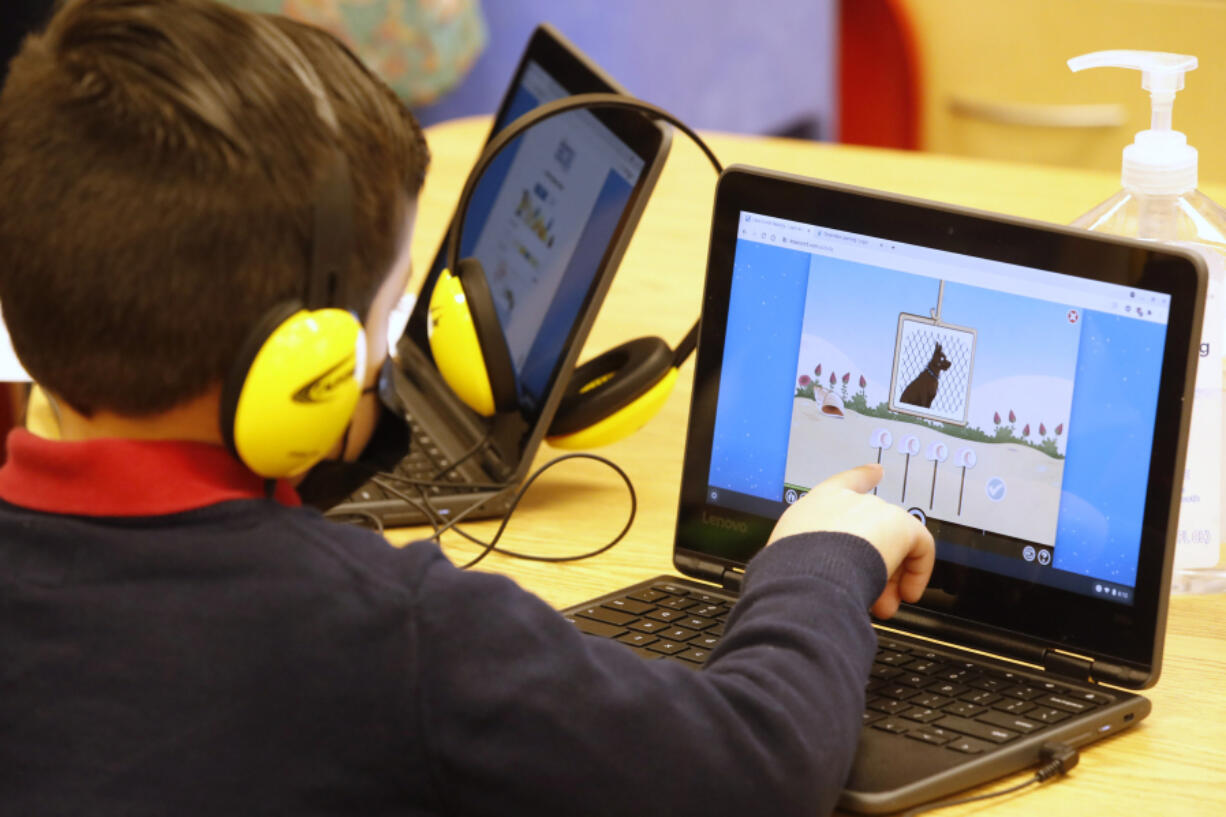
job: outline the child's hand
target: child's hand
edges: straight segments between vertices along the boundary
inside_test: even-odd
[[[887,619],[895,613],[901,601],[917,602],[931,577],[935,556],[934,540],[927,529],[907,512],[868,493],[880,481],[883,471],[879,465],[865,465],[830,477],[788,508],[778,521],[771,536],[771,542],[788,535],[818,531],[849,533],[865,539],[877,549],[884,560],[889,578],[885,590],[872,606],[873,615]]]

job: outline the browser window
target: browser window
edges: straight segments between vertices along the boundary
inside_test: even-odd
[[[763,515],[776,515],[820,481],[850,467],[878,461],[886,470],[877,494],[924,519],[939,521],[938,558],[1128,604],[1135,584],[1148,465],[1170,300],[1168,295],[743,212],[738,233],[709,479],[709,497],[721,505]],[[764,334],[774,351],[763,359],[760,351]]]

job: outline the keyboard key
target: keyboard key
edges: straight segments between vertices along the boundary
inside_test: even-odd
[[[1079,714],[1095,708],[1095,704],[1085,701],[1075,699],[1070,696],[1060,695],[1047,695],[1036,700],[1036,703],[1041,706],[1046,706],[1074,714]]]
[[[963,717],[973,717],[987,710],[983,706],[964,701],[956,701],[942,708],[947,713]]]
[[[725,624],[722,622],[711,628],[706,631],[709,635],[720,636],[724,635],[725,629]]]
[[[937,672],[944,668],[944,665],[925,659],[917,659],[903,665],[903,669],[927,675]]]
[[[876,662],[892,666],[904,664],[912,660],[911,657],[903,653],[894,652],[887,650],[882,650],[877,653]]]
[[[945,668],[933,671],[933,677],[939,678],[951,682],[967,683],[980,677],[980,672],[962,667],[947,667]]]
[[[989,744],[969,738],[963,737],[945,744],[945,748],[960,752],[966,754],[979,754],[990,748]]]
[[[896,714],[911,707],[906,701],[884,698],[879,698],[867,705],[868,708],[888,714]]]
[[[675,596],[685,596],[690,594],[690,589],[674,584],[667,583],[663,584],[653,585],[653,589]]]
[[[618,641],[635,646],[646,646],[658,640],[657,637],[645,633],[629,632],[617,639]]]
[[[942,745],[953,739],[952,736],[946,737],[920,730],[912,730],[905,733],[906,737],[935,745]]]
[[[589,607],[576,613],[577,616],[588,619],[592,619],[619,626],[624,625],[635,620],[635,616],[630,614],[601,607]]]
[[[690,599],[679,597],[670,597],[657,602],[657,606],[676,611],[682,611],[695,606],[696,602]]]
[[[962,700],[981,705],[989,705],[997,701],[1001,700],[1001,696],[986,690],[972,690],[959,696]]]
[[[600,621],[583,618],[567,619],[574,623],[580,631],[586,634],[606,638],[614,638],[619,636],[626,632],[626,628],[617,626]]]
[[[1026,700],[1030,700],[1038,697],[1043,694],[1043,690],[1027,685],[1019,685],[1005,689],[1002,694],[1006,696]]]
[[[666,598],[669,594],[652,589],[646,589],[634,593],[628,594],[627,598],[633,599],[650,603],[658,601],[659,599]]]
[[[930,708],[940,708],[951,702],[953,699],[946,696],[939,695],[925,691],[922,694],[908,700],[913,704]]]
[[[701,603],[713,605],[720,605],[727,603],[727,599],[709,593],[701,592],[692,592],[690,597]]]
[[[635,615],[640,615],[649,610],[653,609],[651,605],[647,603],[628,598],[620,598],[603,603],[605,607],[618,610]]]
[[[897,718],[887,718],[884,720],[880,720],[872,724],[873,728],[898,734],[903,734],[909,731],[913,724],[909,724]]]
[[[657,609],[647,614],[647,618],[653,619],[658,621],[667,622],[672,622],[683,615],[680,611],[668,609]]]
[[[1009,686],[1008,682],[1002,679],[989,677],[981,677],[969,683],[969,686],[980,689],[998,693]]]
[[[976,720],[1019,732],[1023,734],[1029,734],[1043,728],[1044,724],[1040,722],[1028,720],[1022,717],[993,710],[988,711],[976,717]]]
[[[1108,704],[1113,702],[1114,698],[1107,694],[1093,691],[1083,690],[1068,690],[1067,697],[1077,700],[1092,703],[1098,705]]]
[[[871,724],[886,717],[883,713],[870,710],[865,710],[862,714],[862,725],[866,726]]]
[[[907,645],[892,639],[882,638],[878,638],[878,648],[894,652],[907,653],[910,651],[910,647]]]
[[[714,618],[727,613],[728,609],[724,605],[710,604],[701,604],[687,609],[690,615],[710,618]]]
[[[690,642],[693,647],[711,650],[720,642],[720,637],[705,633],[701,634]]]
[[[902,717],[922,723],[928,723],[937,720],[943,716],[942,712],[937,710],[921,707],[914,707],[901,713]]]
[[[1019,733],[1003,728],[951,715],[947,715],[935,722],[937,726],[994,743],[1004,743],[1016,738]]]
[[[679,627],[673,627],[659,633],[661,637],[673,641],[686,641],[695,636],[696,632]]]
[[[668,627],[665,623],[647,619],[641,619],[629,625],[630,629],[645,633],[655,633]]]
[[[922,727],[920,730],[928,734],[947,740],[955,739],[962,736],[949,730],[945,729],[930,724]]]
[[[1004,699],[991,705],[993,708],[1003,712],[1017,715],[1021,715],[1035,708],[1035,704],[1027,701],[1016,699]]]
[[[955,697],[967,691],[967,687],[965,686],[948,682],[936,682],[925,688],[927,691],[952,697]]]
[[[712,626],[717,622],[712,619],[691,615],[693,614],[687,612],[687,616],[683,619],[678,621],[679,625],[695,630],[702,630]]]
[[[670,655],[687,649],[687,644],[665,640],[661,640],[650,645],[646,648],[651,651],[663,654]]]
[[[870,671],[871,677],[886,680],[891,679],[903,674],[903,670],[897,668],[876,663]]]
[[[676,657],[697,663],[705,663],[710,654],[709,651],[705,650],[691,648],[681,653]]]
[[[897,683],[915,687],[922,687],[931,682],[931,680],[928,676],[918,673],[900,673],[895,679]]]
[[[1070,717],[1069,713],[1053,708],[1036,708],[1026,713],[1027,718],[1042,722],[1048,724],[1054,724]]]
[[[896,684],[890,684],[892,685],[884,686],[877,690],[880,695],[901,701],[919,694],[919,691],[913,688]]]

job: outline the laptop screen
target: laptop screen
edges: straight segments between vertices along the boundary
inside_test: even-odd
[[[660,130],[640,116],[582,110],[562,114],[539,123],[507,146],[485,171],[470,200],[460,244],[460,257],[478,258],[485,272],[511,355],[521,412],[527,418],[536,419],[551,391],[564,356],[616,238],[629,225],[628,212],[636,198],[642,196],[649,167],[657,160],[662,142]],[[549,31],[537,30],[495,119],[492,134],[543,103],[581,92],[615,90]],[[407,331],[425,351],[426,317],[424,306],[412,318]],[[419,299],[423,303],[446,262],[444,246],[437,255]]]
[[[941,522],[940,559],[1127,604],[1133,599],[1170,295],[979,258],[750,212],[740,213],[708,484],[713,503],[772,517],[820,481],[842,470],[875,461],[886,467],[878,495],[922,518]],[[771,336],[772,355],[760,354],[764,334]]]
[[[777,517],[808,490],[835,473],[870,462],[885,467],[877,495],[922,519],[937,543],[937,563],[926,594],[891,620],[936,637],[990,638],[995,648],[1032,659],[1053,647],[1128,667],[1130,685],[1151,683],[1161,641],[1204,292],[1204,270],[1177,250],[768,171],[735,167],[724,173],[717,191],[674,552],[677,567],[696,576],[716,577],[741,568],[765,543]]]
[[[538,407],[603,256],[646,163],[589,111],[579,111],[546,120],[509,146],[490,166],[474,192],[461,243],[461,257],[476,257],[484,268],[509,347],[524,411]],[[536,63],[529,61],[507,111],[497,122],[496,130],[539,105],[569,95],[565,88]]]

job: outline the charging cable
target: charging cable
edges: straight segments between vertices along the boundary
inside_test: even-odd
[[[943,800],[928,803],[905,812],[904,817],[914,817],[919,814],[935,810],[1006,795],[1045,781],[1057,775],[1065,775],[1079,763],[1079,754],[1076,749],[1062,742],[1048,741],[1043,744],[1040,750],[1040,759],[1041,765],[1032,777],[1019,784],[1001,790],[969,797]]]

